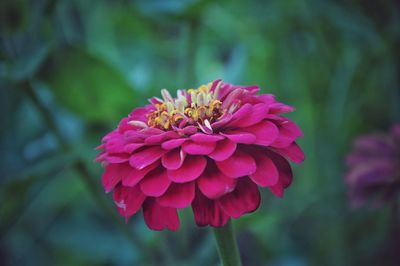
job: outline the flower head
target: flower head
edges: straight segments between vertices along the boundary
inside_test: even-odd
[[[374,205],[381,205],[384,201],[389,201],[400,195],[400,124],[394,126],[389,134],[381,134],[361,136],[354,141],[353,149],[347,157],[347,161],[348,171],[345,179],[349,189],[349,193],[351,204],[355,207],[359,207],[364,204],[367,200],[375,200]]]
[[[142,208],[146,224],[153,230],[160,230],[164,229],[177,230],[179,226],[178,209],[192,206],[196,223],[200,226],[210,225],[216,227],[224,226],[231,217],[238,218],[243,214],[252,212],[258,208],[260,201],[259,187],[268,187],[274,195],[281,197],[292,180],[292,171],[287,159],[299,163],[304,160],[304,154],[295,141],[303,134],[297,125],[279,114],[294,111],[291,107],[276,101],[272,94],[256,95],[259,90],[257,86],[235,86],[218,80],[195,89],[179,90],[175,99],[166,89],[161,91],[162,99],[152,98],[149,105],[133,110],[127,118],[123,118],[118,127],[104,137],[99,147],[102,151],[97,158],[106,167],[101,181],[107,193],[113,190],[113,198],[120,214],[128,219]]]

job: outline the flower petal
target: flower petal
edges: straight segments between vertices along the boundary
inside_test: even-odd
[[[150,165],[140,170],[139,170],[130,166],[129,167],[129,171],[126,171],[122,177],[122,183],[124,186],[131,187],[136,186],[143,178],[146,174],[155,168],[159,165],[159,162],[155,162]]]
[[[164,194],[167,190],[171,182],[168,177],[167,174],[166,170],[160,167],[146,175],[146,176],[140,183],[140,187],[143,193],[147,196],[158,197]]]
[[[298,164],[302,163],[305,159],[305,157],[304,153],[300,147],[294,142],[289,146],[284,148],[274,148],[273,150],[277,152],[279,154],[289,159]]]
[[[219,133],[222,135],[226,137],[232,141],[236,143],[251,144],[255,143],[256,139],[256,136],[253,134],[248,132],[238,131],[228,131],[230,132]]]
[[[216,161],[222,161],[227,159],[228,158],[235,152],[237,145],[236,143],[228,139],[224,139],[226,140],[220,141],[218,142],[213,152],[208,155],[211,158]]]
[[[190,136],[190,139],[195,142],[205,143],[208,142],[216,142],[224,139],[224,137],[219,135],[211,135],[199,133],[197,133],[195,134]]]
[[[252,106],[251,115],[242,119],[241,118],[240,124],[239,122],[240,127],[246,127],[254,125],[258,123],[264,119],[268,113],[269,108],[267,104],[263,103],[259,103]]]
[[[187,154],[198,155],[205,155],[209,154],[215,149],[216,143],[214,142],[202,142],[204,143],[198,142],[188,141],[182,144],[182,146],[183,152],[184,150]]]
[[[288,187],[291,183],[293,178],[292,170],[290,165],[288,161],[283,157],[276,153],[271,151],[267,151],[267,156],[272,159],[274,163],[278,170],[279,176],[279,180],[277,184],[269,187],[270,191],[276,196],[279,197],[283,197],[284,195],[284,189]]]
[[[109,164],[105,166],[105,170],[102,176],[102,183],[104,188],[107,193],[114,189],[114,188],[121,180],[124,175],[126,175],[126,171],[127,167],[132,168],[126,163],[122,164]]]
[[[255,211],[259,207],[260,201],[260,193],[258,189],[257,185],[247,178],[239,179],[235,190],[232,192],[222,197],[217,201],[219,205],[223,210],[226,214],[234,218],[239,218],[241,215]]]
[[[193,182],[190,182],[181,184],[173,183],[172,183],[166,192],[160,197],[156,198],[158,203],[162,206],[168,207],[179,208],[185,208],[189,206],[192,202],[194,198],[195,194],[195,183]]]
[[[179,169],[173,170],[167,170],[168,176],[171,180],[172,181],[178,183],[183,183],[188,182],[194,180],[200,176],[203,172],[206,166],[207,162],[207,160],[202,156],[187,156],[183,164]]]
[[[279,125],[279,135],[277,138],[271,145],[273,147],[281,148],[289,146],[292,143],[299,137],[303,136],[303,134],[300,128],[293,122],[288,119],[285,119],[285,121]]]
[[[228,177],[218,170],[214,163],[209,163],[208,167],[204,172],[199,178],[197,182],[199,188],[202,193],[206,196],[211,199],[215,199],[232,191],[233,191],[236,185],[236,180]]]
[[[269,158],[265,152],[259,151],[255,151],[254,154],[257,166],[257,168],[256,172],[250,175],[249,176],[253,182],[262,187],[266,187],[276,185],[279,180],[279,175],[278,170],[273,161]]]
[[[179,138],[180,136],[179,134],[173,131],[168,131],[160,134],[150,136],[145,139],[145,143],[148,144],[152,144],[161,143],[161,142],[166,140]]]
[[[253,157],[247,153],[241,150],[236,150],[234,154],[226,160],[222,161],[216,161],[217,166],[220,171],[229,177],[236,178],[253,174],[256,170],[256,163]]]
[[[120,185],[115,188],[113,196],[114,201],[117,206],[119,213],[127,219],[138,211],[141,207],[146,197],[139,188],[138,186],[134,187],[125,187]]]
[[[228,126],[232,127],[239,126],[241,121],[244,120],[249,119],[247,118],[251,117],[252,105],[248,103],[247,103],[243,105],[234,113],[233,114],[232,119],[228,124]]]
[[[130,143],[126,145],[125,144],[124,151],[124,152],[131,153],[144,146],[146,145],[143,143]]]
[[[129,161],[131,166],[135,167],[135,168],[140,170],[153,163],[163,156],[166,152],[166,151],[162,149],[158,146],[151,146],[153,147],[145,148],[144,150],[137,152],[132,155],[131,156]]]
[[[269,121],[263,121],[255,125],[241,129],[244,131],[249,132],[254,135],[255,135],[256,139],[254,143],[259,145],[268,146],[275,141],[279,134],[279,130],[275,124]]]
[[[176,208],[165,207],[161,206],[152,198],[148,198],[145,202],[143,206],[143,213],[145,221],[147,225],[150,229],[159,231],[165,229],[169,229],[175,231],[179,229],[180,223]]]
[[[216,227],[221,227],[225,225],[230,219],[228,215],[224,213],[218,204],[214,201],[208,199],[199,192],[197,192],[194,200],[192,204],[192,208],[194,215],[195,221],[198,226],[205,226],[210,225]]]
[[[181,149],[174,149],[163,155],[162,160],[162,165],[167,169],[173,170],[177,169],[181,167],[186,157],[186,153]]]
[[[161,146],[163,149],[168,150],[174,149],[181,146],[187,139],[186,138],[182,138],[180,139],[175,139],[167,141],[162,143]]]

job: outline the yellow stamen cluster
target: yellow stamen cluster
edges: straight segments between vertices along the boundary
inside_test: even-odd
[[[165,88],[161,93],[163,97],[163,101],[159,104],[155,104],[156,110],[148,115],[148,124],[150,127],[154,127],[162,129],[169,129],[173,126],[178,127],[180,123],[184,120],[184,123],[196,125],[201,124],[202,125],[212,123],[223,114],[221,107],[221,103],[218,99],[218,88],[213,92],[210,91],[212,85],[210,84],[200,86],[198,89],[190,89],[186,91],[178,91],[178,95],[177,98],[173,98]]]

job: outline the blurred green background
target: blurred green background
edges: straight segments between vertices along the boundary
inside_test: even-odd
[[[70,0],[3,0],[0,4],[0,76],[0,130],[0,265],[218,265],[218,258],[209,228],[196,228],[190,209],[180,212],[182,226],[178,232],[152,232],[144,224],[141,213],[133,217],[128,225],[116,213],[110,195],[105,195],[100,185],[101,165],[93,163],[101,136],[116,127],[120,119],[165,87],[171,90],[192,87],[220,78],[227,82],[246,85],[259,84],[264,93],[274,93],[279,101],[295,106],[297,110],[289,116],[301,126],[306,136],[299,141],[306,154],[306,160],[302,166],[294,166],[295,180],[283,199],[276,199],[265,188],[261,209],[234,222],[244,265],[395,265],[391,251],[399,247],[390,242],[391,227],[390,208],[373,209],[366,207],[354,210],[349,207],[343,176],[345,170],[344,159],[351,147],[352,139],[359,134],[388,129],[392,123],[400,120],[400,5],[398,1],[350,0],[272,0],[268,1],[132,0]]]

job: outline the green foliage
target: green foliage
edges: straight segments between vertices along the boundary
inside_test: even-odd
[[[116,121],[127,114],[136,103],[134,91],[123,75],[109,64],[95,56],[92,56],[83,50],[77,49],[65,49],[60,51],[56,51],[49,62],[43,66],[43,79],[51,87],[57,101],[73,112],[92,123],[95,122],[99,123]]]

